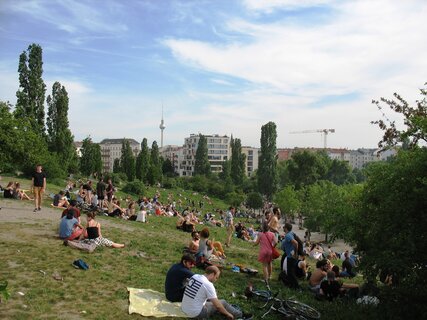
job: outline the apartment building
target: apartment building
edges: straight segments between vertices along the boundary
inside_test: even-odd
[[[242,153],[246,155],[246,159],[245,170],[247,176],[250,177],[258,168],[259,155],[260,149],[258,148],[251,147],[247,146],[243,146],[242,149]]]
[[[103,172],[112,172],[113,168],[114,160],[120,158],[122,153],[122,145],[124,140],[128,140],[135,157],[138,155],[141,149],[140,143],[133,139],[104,139],[99,143],[101,150],[101,156],[103,164]]]
[[[207,138],[208,159],[211,165],[211,171],[214,173],[218,173],[222,171],[222,166],[223,162],[229,159],[230,153],[230,139],[227,135],[222,136],[216,134],[212,135],[203,135]],[[183,148],[183,159],[178,169],[181,176],[190,176],[194,175],[195,157],[198,144],[200,137],[198,134],[190,134],[190,137],[185,138],[185,142]]]

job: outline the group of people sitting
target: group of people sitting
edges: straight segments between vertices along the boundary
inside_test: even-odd
[[[3,191],[3,194],[4,198],[22,200],[35,200],[29,196],[26,192],[27,190],[22,189],[20,183],[16,181],[10,181],[5,188],[0,186],[0,187]]]
[[[123,248],[125,244],[118,244],[102,236],[100,223],[94,219],[96,215],[94,212],[88,212],[87,217],[86,228],[81,224],[80,211],[77,207],[77,200],[71,200],[68,207],[62,212],[59,227],[59,238],[64,240],[64,244],[68,244],[68,241],[74,241],[72,240],[82,241],[87,244],[93,244],[97,247],[100,246],[104,246],[116,248]]]

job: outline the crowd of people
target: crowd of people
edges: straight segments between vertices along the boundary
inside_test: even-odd
[[[253,224],[247,227],[241,220],[235,224],[236,208],[232,206],[225,211],[219,209],[214,212],[202,212],[204,205],[203,201],[196,202],[181,195],[176,199],[169,193],[163,204],[159,191],[152,198],[142,197],[135,201],[129,197],[122,200],[115,197],[115,188],[109,178],[106,183],[101,176],[95,186],[91,180],[74,182],[69,181],[64,189],[53,195],[52,206],[63,209],[59,225],[59,237],[66,244],[77,242],[97,247],[104,246],[115,248],[124,248],[124,244],[116,243],[102,236],[100,222],[96,220],[96,213],[127,220],[147,223],[150,216],[176,217],[176,228],[191,233],[191,237],[180,262],[172,266],[167,273],[165,283],[165,296],[171,302],[182,301],[182,310],[190,317],[200,319],[210,318],[214,313],[222,313],[227,319],[247,318],[251,316],[235,308],[224,300],[218,299],[214,284],[219,279],[224,261],[227,257],[224,248],[230,248],[232,241],[247,241],[259,247],[258,260],[262,265],[263,280],[269,290],[273,272],[273,252],[276,246],[283,251],[280,267],[280,279],[284,285],[294,289],[301,289],[300,280],[308,280],[308,288],[320,299],[331,300],[349,291],[357,289],[357,285],[342,282],[343,277],[351,278],[356,276],[357,257],[348,251],[339,254],[333,251],[330,246],[325,251],[320,243],[310,242],[310,234],[306,232],[303,243],[292,230],[292,224],[283,222],[280,209],[269,204],[265,207],[256,229]],[[41,210],[41,199],[46,187],[46,176],[38,164],[32,177],[31,186],[35,198],[30,198],[17,182],[10,182],[4,190],[4,196],[35,201],[34,213]],[[222,228],[227,229],[224,244],[212,238],[209,228]],[[191,270],[195,266],[205,269],[205,274],[194,274]],[[88,210],[85,223],[81,221],[81,208]],[[316,268],[311,272],[307,259],[316,261]],[[341,267],[332,264],[331,260],[342,259]],[[209,197],[205,196],[204,200],[211,203]]]

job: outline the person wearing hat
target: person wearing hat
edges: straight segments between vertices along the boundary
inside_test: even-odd
[[[180,302],[182,301],[185,288],[188,281],[194,274],[191,270],[195,265],[196,261],[194,255],[190,254],[184,254],[181,259],[181,262],[173,265],[168,271],[166,276],[165,285],[165,294],[167,299],[172,302]]]

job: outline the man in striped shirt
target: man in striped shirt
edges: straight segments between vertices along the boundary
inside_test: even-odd
[[[206,268],[204,275],[197,274],[193,275],[186,287],[182,302],[182,310],[189,318],[204,319],[208,319],[216,313],[222,313],[227,319],[234,320],[232,319],[242,318],[242,312],[233,307],[224,300],[219,300],[216,293],[216,290],[213,283],[217,281],[220,275],[220,270],[214,266],[210,266]]]

